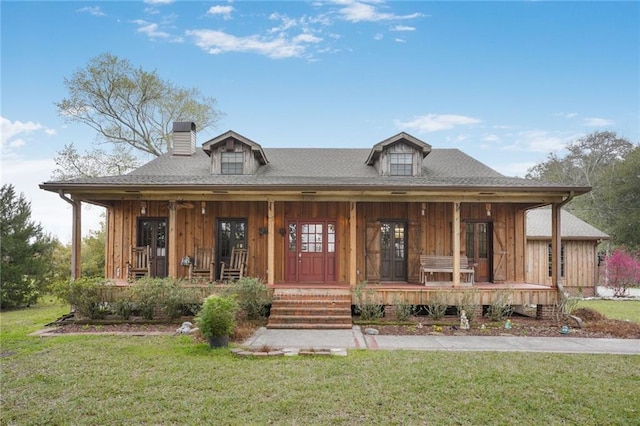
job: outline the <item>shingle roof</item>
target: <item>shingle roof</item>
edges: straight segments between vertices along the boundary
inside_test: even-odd
[[[561,237],[564,239],[610,239],[610,236],[578,218],[565,210],[562,210],[560,222],[561,228]],[[551,209],[547,208],[540,208],[527,211],[526,229],[528,238],[542,238],[546,239],[551,238],[551,231],[552,227],[551,220]]]
[[[476,187],[525,189],[565,187],[560,185],[504,176],[457,149],[433,149],[429,155],[423,159],[423,175],[418,177],[380,176],[374,167],[365,164],[371,149],[263,148],[269,163],[260,167],[255,175],[214,175],[210,173],[210,157],[199,147],[192,156],[174,156],[166,154],[155,159],[126,175],[118,176],[74,179],[63,183],[78,185],[150,185],[159,186],[188,185],[279,186],[354,187],[434,187]]]

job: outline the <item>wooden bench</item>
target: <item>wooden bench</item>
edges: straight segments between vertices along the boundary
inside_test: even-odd
[[[453,256],[420,255],[420,277],[421,283],[427,285],[429,274],[438,273],[449,273],[453,275]],[[468,258],[465,256],[460,256],[460,273],[465,275],[465,282],[468,283],[473,284],[474,280],[474,269],[469,264]]]

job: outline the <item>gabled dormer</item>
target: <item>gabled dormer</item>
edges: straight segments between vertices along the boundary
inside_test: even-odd
[[[422,176],[422,161],[431,151],[430,145],[404,132],[400,133],[377,144],[373,147],[366,162],[367,165],[374,166],[380,175],[385,176]]]
[[[260,145],[241,135],[230,130],[204,143],[202,148],[211,157],[211,173],[221,175],[243,175],[254,174],[260,166],[268,163],[267,159]]]

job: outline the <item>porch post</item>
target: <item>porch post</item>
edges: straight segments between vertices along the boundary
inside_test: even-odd
[[[275,255],[275,208],[273,200],[268,200],[268,230],[267,237],[268,235],[267,268],[267,285],[274,285]]]
[[[178,278],[177,267],[178,267],[177,246],[177,208],[175,200],[169,200],[169,218],[168,241],[168,276],[174,278]]]
[[[561,234],[560,230],[561,222],[561,208],[558,204],[554,203],[552,205],[552,236],[551,240],[552,254],[551,264],[552,274],[552,285],[560,290],[563,286],[560,282],[561,276]]]
[[[357,203],[351,200],[350,205],[349,230],[349,283],[352,288],[357,285],[357,253],[356,249],[357,235]]]
[[[455,287],[460,286],[460,217],[460,210],[461,204],[458,200],[453,203],[453,221],[452,240],[453,262],[453,286]]]
[[[72,281],[81,278],[81,219],[82,213],[81,204],[81,200],[72,199],[72,242],[71,265],[71,275]]]

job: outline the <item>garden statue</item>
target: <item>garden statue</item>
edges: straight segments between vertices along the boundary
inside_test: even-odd
[[[505,329],[511,329],[511,323],[510,319],[507,319],[506,323],[505,321]]]
[[[469,321],[464,310],[461,311],[460,324],[460,329],[464,330],[468,330],[469,328]]]
[[[194,332],[198,328],[192,328],[193,324],[187,321],[182,323],[181,327],[180,327],[176,330],[176,334],[189,334]]]

